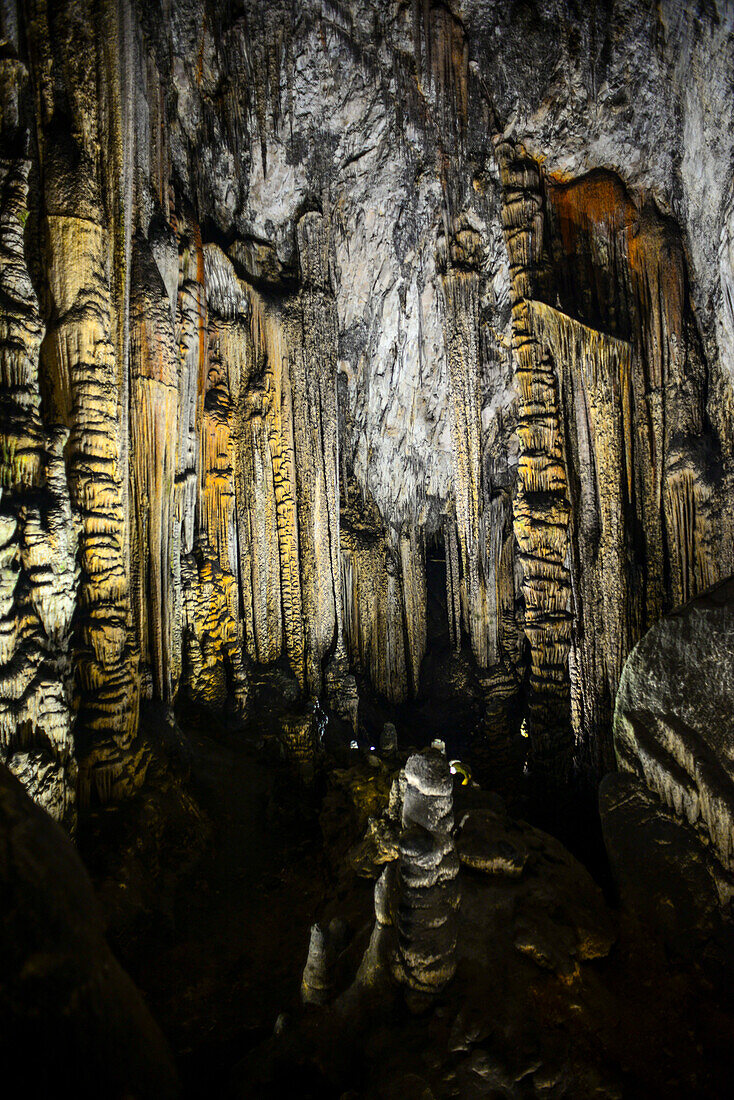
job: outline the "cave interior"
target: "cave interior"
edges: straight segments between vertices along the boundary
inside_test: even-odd
[[[352,1100],[725,1098],[734,1075],[734,6],[728,0],[54,0],[0,0],[0,1056],[11,1095],[153,1100],[204,1096]]]

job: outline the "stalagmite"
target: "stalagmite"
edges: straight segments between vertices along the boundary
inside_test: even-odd
[[[410,757],[405,768],[406,781],[402,813],[403,830],[400,836],[397,891],[398,976],[415,994],[424,995],[437,993],[451,980],[455,971],[455,912],[459,899],[457,878],[459,863],[453,839],[452,779],[445,755],[433,749]]]
[[[301,999],[304,1004],[321,1005],[328,1003],[332,992],[331,987],[331,976],[329,972],[329,965],[328,934],[317,922],[311,929],[307,961],[304,970],[301,985]]]

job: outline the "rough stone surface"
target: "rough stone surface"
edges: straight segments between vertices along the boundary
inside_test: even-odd
[[[600,890],[587,871],[555,838],[523,822],[489,810],[475,810],[468,813],[463,821],[457,842],[460,859],[466,867],[488,876],[486,886],[478,885],[468,894],[465,915],[470,927],[475,926],[467,938],[468,951],[482,952],[472,938],[478,934],[483,941],[488,933],[481,931],[482,920],[492,924],[504,918],[515,949],[530,958],[539,966],[563,975],[573,974],[578,962],[608,955],[615,938],[614,925]]]
[[[691,826],[703,831],[725,871],[734,872],[734,721],[731,704],[734,691],[734,582],[727,581],[705,592],[656,624],[637,645],[625,665],[617,698],[614,727],[615,745],[620,768],[640,778],[662,801]]]
[[[430,748],[409,758],[405,767],[405,790],[402,812],[402,830],[399,837],[396,908],[397,945],[396,974],[412,992],[422,995],[436,994],[452,979],[455,970],[456,928],[455,911],[459,902],[458,877],[459,865],[453,837],[452,779],[445,754]]]
[[[339,951],[343,948],[344,934],[343,922],[335,918],[328,927],[324,928],[317,923],[312,926],[309,944],[308,955],[301,982],[301,1001],[307,1005],[326,1005],[333,994],[334,970]]]
[[[597,777],[612,765],[611,709],[625,657],[662,613],[734,570],[731,404],[733,367],[732,7],[721,0],[636,0],[588,5],[460,0],[428,4],[301,1],[100,5],[84,0],[49,6],[35,1],[2,10],[0,277],[5,302],[0,351],[3,501],[0,529],[0,747],[48,808],[73,826],[76,805],[121,799],[141,785],[149,757],[138,735],[140,698],[172,705],[184,695],[209,708],[247,715],[254,667],[287,661],[302,691],[359,731],[358,676],[394,705],[418,695],[428,640],[427,552],[445,558],[445,629],[453,649],[472,658],[481,697],[477,731],[493,762],[519,769],[513,751],[525,681],[532,769],[561,784],[577,762]]]
[[[457,849],[461,862],[472,868],[488,873],[518,877],[522,874],[529,855],[529,851],[518,826],[490,810],[477,810],[466,814],[460,822]]]
[[[630,774],[611,774],[604,779],[600,788],[600,809],[605,843],[623,904],[650,933],[661,938],[672,951],[693,959],[713,972],[719,969],[718,980],[734,966],[734,935],[722,911],[722,900],[729,901],[732,889],[711,851],[673,811],[663,806],[642,782]]]

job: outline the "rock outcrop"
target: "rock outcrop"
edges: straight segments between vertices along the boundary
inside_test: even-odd
[[[687,959],[703,969],[717,985],[731,980],[734,934],[730,920],[731,885],[710,846],[703,844],[696,832],[639,779],[627,772],[606,775],[600,787],[599,801],[604,840],[623,909],[637,921],[645,936],[662,940],[674,957]]]
[[[721,875],[721,889],[731,897],[732,887],[724,884],[734,870],[734,732],[731,703],[734,686],[734,582],[728,581],[713,587],[658,622],[635,647],[624,668],[617,697],[614,725],[615,746],[620,769],[639,778],[662,802],[705,837],[726,876]]]

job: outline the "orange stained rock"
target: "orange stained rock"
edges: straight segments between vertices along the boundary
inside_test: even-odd
[[[633,239],[638,219],[638,213],[620,179],[614,174],[602,171],[596,171],[578,180],[560,182],[552,175],[547,176],[549,200],[555,210],[566,255],[574,255],[579,238],[588,236],[592,228],[598,228],[608,236],[624,233],[628,240]]]

